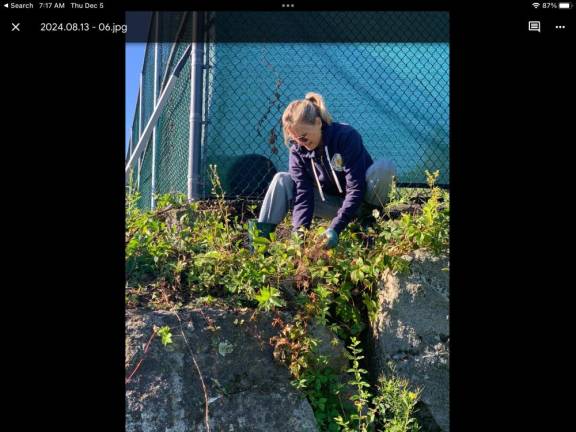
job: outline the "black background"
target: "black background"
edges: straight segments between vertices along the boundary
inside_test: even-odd
[[[521,423],[535,429],[541,420],[545,430],[553,430],[553,421],[563,421],[562,398],[546,384],[563,383],[570,370],[566,350],[571,341],[560,333],[571,325],[568,294],[574,285],[561,245],[570,246],[573,237],[571,205],[573,174],[569,149],[573,146],[574,80],[572,26],[565,33],[553,32],[551,26],[561,12],[565,23],[576,11],[536,11],[526,2],[505,9],[494,2],[474,2],[466,8],[446,2],[381,2],[380,9],[449,10],[451,19],[451,366],[452,431],[524,430]],[[3,71],[2,84],[10,93],[3,99],[2,172],[4,245],[3,318],[4,375],[14,383],[4,389],[16,411],[17,430],[116,431],[124,428],[124,88],[124,41],[121,34],[10,32],[10,24],[20,14],[23,24],[45,19],[42,10],[17,11],[2,8]],[[124,2],[128,10],[172,9],[167,2]],[[122,5],[106,2],[110,21],[123,22]],[[542,33],[527,32],[527,21],[541,18],[544,24]],[[206,9],[239,9],[239,3],[213,5]],[[325,9],[320,2],[309,1],[298,8]],[[375,9],[375,5],[351,2],[356,9]],[[263,9],[247,2],[241,9]],[[352,10],[344,3],[331,9]],[[552,400],[553,411],[543,405]],[[59,16],[70,16],[69,8]]]

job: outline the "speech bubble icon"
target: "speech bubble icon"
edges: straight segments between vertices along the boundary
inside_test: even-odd
[[[541,28],[540,21],[529,21],[529,28],[528,26],[529,31],[534,31],[541,32]]]

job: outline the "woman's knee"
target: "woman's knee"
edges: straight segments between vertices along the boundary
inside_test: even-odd
[[[275,174],[271,183],[285,187],[292,187],[293,180],[288,172],[279,172]]]
[[[287,172],[278,172],[274,175],[273,179],[276,181],[283,181],[287,178],[290,178],[291,180],[290,174]]]
[[[385,159],[380,159],[373,163],[366,173],[367,189],[365,200],[369,203],[375,205],[380,205],[385,204],[388,200],[388,195],[390,191],[394,176],[396,176],[396,168],[392,161]]]
[[[269,189],[269,193],[277,194],[281,194],[285,195],[288,200],[292,199],[294,192],[294,183],[289,173],[287,172],[277,172],[274,176],[270,184]]]
[[[394,164],[391,160],[385,159],[379,159],[372,164],[367,171],[367,178],[390,179],[391,177],[396,175],[396,168]]]

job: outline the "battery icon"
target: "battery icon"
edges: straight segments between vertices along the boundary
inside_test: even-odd
[[[559,2],[558,4],[558,8],[561,9],[571,9],[572,7],[572,3],[570,2]]]

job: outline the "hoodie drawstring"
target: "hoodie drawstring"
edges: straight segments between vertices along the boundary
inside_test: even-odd
[[[325,199],[322,188],[317,175],[316,170],[314,163],[314,161],[312,158],[310,159],[311,163],[313,172],[316,182],[318,186],[320,195],[323,202],[325,201]]]

